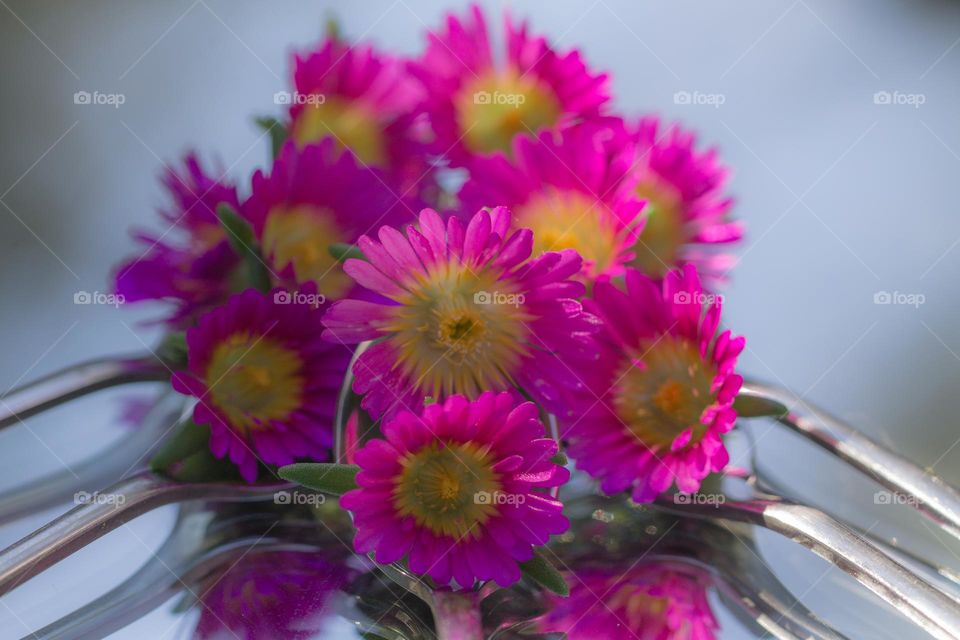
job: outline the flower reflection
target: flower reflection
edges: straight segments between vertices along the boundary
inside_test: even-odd
[[[631,568],[624,573],[616,567],[583,569],[567,575],[570,592],[570,598],[555,598],[552,611],[541,620],[541,631],[566,633],[569,640],[607,640],[611,638],[632,638],[636,640],[713,640],[719,628],[706,597],[707,578],[694,570],[655,563],[645,563]]]
[[[345,567],[331,562],[316,553],[285,551],[250,552],[238,562],[212,578],[211,583],[200,586],[201,612],[193,637],[204,640],[227,638],[238,640],[273,640],[279,638],[298,640],[320,637],[333,613],[337,594],[347,583],[348,571]]]

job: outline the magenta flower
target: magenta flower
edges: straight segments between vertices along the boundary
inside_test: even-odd
[[[580,571],[566,578],[571,590],[568,598],[550,597],[554,608],[540,622],[540,629],[545,633],[565,633],[568,640],[608,640],[612,638],[633,638],[637,640],[714,640],[719,627],[706,596],[709,583],[705,576],[695,572],[674,570],[661,564],[645,563],[631,568],[624,574],[621,567],[610,569],[599,568]]]
[[[175,390],[199,399],[192,415],[196,423],[211,426],[210,448],[217,458],[229,457],[247,482],[254,482],[258,474],[258,461],[274,465],[290,464],[297,459],[325,460],[333,443],[332,427],[338,393],[352,353],[341,345],[333,345],[321,339],[321,312],[312,305],[296,303],[296,297],[281,288],[267,295],[251,289],[231,297],[226,304],[200,317],[197,325],[186,332],[189,371],[175,374],[172,381]]]
[[[471,166],[471,176],[460,192],[461,205],[467,212],[494,205],[506,205],[514,216],[514,227],[528,227],[534,232],[534,255],[564,249],[575,249],[584,258],[586,278],[591,279],[601,274],[620,275],[643,223],[638,215],[644,204],[636,193],[635,173],[629,146],[618,143],[623,124],[611,120],[612,124],[587,123],[570,127],[558,132],[544,132],[536,138],[521,136],[514,138],[512,160],[501,154],[476,159]]]
[[[673,125],[664,129],[657,117],[642,118],[631,136],[636,148],[637,193],[648,201],[645,210],[647,221],[634,250],[635,254],[632,265],[652,277],[660,278],[668,271],[689,263],[695,265],[703,278],[711,285],[722,283],[735,260],[725,249],[741,240],[743,235],[742,223],[729,219],[733,201],[723,193],[730,172],[717,162],[715,150],[696,151],[694,134]]]
[[[601,489],[610,494],[632,487],[634,501],[649,502],[674,483],[683,492],[695,492],[706,474],[722,470],[730,459],[721,436],[734,426],[736,415],[732,405],[743,379],[733,371],[738,357],[746,341],[726,331],[717,336],[722,300],[704,291],[692,265],[667,274],[661,286],[634,269],[627,269],[624,292],[608,279],[599,280],[586,307],[602,319],[600,362],[593,370],[592,384],[598,399],[569,429],[569,452],[580,468],[601,481]]]
[[[422,99],[422,89],[419,83],[409,75],[404,62],[397,58],[381,53],[366,45],[350,45],[331,38],[309,54],[294,56],[294,93],[291,97],[289,112],[291,135],[300,147],[331,137],[339,148],[351,151],[362,165],[383,170],[399,188],[412,190],[422,186],[421,180],[429,170],[415,124],[416,109]]]
[[[330,245],[337,243],[355,243],[358,237],[382,224],[397,223],[412,218],[412,211],[370,170],[358,167],[352,155],[337,153],[334,140],[327,139],[299,150],[291,141],[282,148],[269,176],[258,170],[252,178],[252,193],[242,206],[242,215],[251,222],[268,266],[278,283],[291,285],[313,283],[324,296],[333,300],[346,294],[352,283],[329,250]]]
[[[559,448],[556,441],[546,437],[535,406],[528,401],[518,405],[510,393],[485,392],[473,403],[458,395],[424,409],[421,416],[405,411],[383,425],[384,438],[369,441],[356,454],[359,488],[344,495],[339,504],[353,513],[357,532],[353,545],[359,553],[375,551],[376,562],[387,564],[406,558],[412,572],[429,576],[440,586],[454,580],[462,588],[471,588],[476,580],[493,580],[505,587],[520,579],[519,563],[532,559],[534,545],[545,545],[550,535],[564,533],[570,524],[562,514],[562,504],[545,491],[567,481],[569,471],[550,461]]]
[[[346,568],[332,563],[316,553],[288,551],[262,551],[254,550],[229,566],[225,572],[211,576],[216,580],[202,588],[200,614],[193,637],[203,640],[234,638],[238,640],[307,640],[324,636],[325,628],[336,613],[337,596],[347,583],[349,572]]]
[[[236,209],[238,202],[236,188],[220,178],[214,178],[203,169],[197,156],[191,153],[184,158],[182,167],[167,170],[163,177],[163,183],[172,201],[172,207],[159,211],[166,226],[161,234],[137,233],[134,238],[144,247],[141,254],[120,266],[115,274],[115,290],[128,302],[148,300],[166,300],[174,303],[175,311],[166,321],[173,325],[188,324],[196,314],[223,301],[231,291],[231,273],[239,263],[239,258],[230,247],[225,230],[220,224],[216,211],[218,204],[225,203]]]
[[[452,15],[448,16],[445,31],[430,33],[426,52],[411,68],[412,73],[421,80],[426,90],[424,108],[428,114],[435,138],[435,152],[448,157],[454,165],[466,165],[472,156],[498,151],[509,152],[516,134],[536,134],[543,130],[598,115],[609,98],[606,74],[591,75],[577,50],[562,54],[556,52],[544,38],[528,35],[526,22],[518,25],[505,16],[505,49],[501,55],[493,53],[484,16],[480,8],[474,4],[464,21]]]
[[[354,363],[354,391],[363,396],[362,406],[375,417],[404,408],[417,411],[426,395],[438,399],[459,393],[475,399],[482,391],[521,389],[552,412],[566,415],[568,395],[586,390],[576,373],[595,357],[592,336],[597,320],[584,312],[576,299],[584,293],[584,285],[575,280],[581,269],[581,257],[574,251],[550,252],[529,261],[533,240],[529,228],[510,233],[510,215],[503,207],[475,214],[466,226],[455,215],[444,222],[437,213],[426,208],[419,216],[419,229],[408,226],[406,237],[394,228],[382,227],[377,241],[361,236],[359,246],[368,260],[347,259],[344,269],[357,283],[389,299],[387,304],[348,299],[335,303],[324,317],[326,338],[348,344],[376,340]]]

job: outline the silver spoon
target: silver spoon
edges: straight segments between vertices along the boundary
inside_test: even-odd
[[[74,508],[0,552],[0,597],[100,537],[142,514],[164,505],[191,500],[242,502],[272,499],[274,493],[279,489],[291,487],[288,483],[251,485],[240,483],[192,483],[176,482],[147,471],[142,471],[100,492],[95,499]]]
[[[170,380],[170,370],[156,355],[149,354],[97,359],[73,365],[0,395],[0,429],[14,425],[36,414],[69,401],[100,390],[132,383]]]

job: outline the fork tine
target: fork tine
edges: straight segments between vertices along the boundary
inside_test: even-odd
[[[940,478],[922,469],[908,460],[873,441],[850,426],[811,405],[792,392],[751,381],[745,382],[740,392],[742,396],[773,403],[783,408],[783,413],[775,419],[894,492],[909,497],[908,503],[953,537],[960,539],[960,493]]]

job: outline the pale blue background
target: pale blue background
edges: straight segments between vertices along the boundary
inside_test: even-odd
[[[567,2],[517,2],[513,8],[563,47],[580,46],[593,68],[612,72],[617,106],[630,114],[653,110],[696,127],[737,171],[732,188],[749,231],[727,298],[726,324],[749,338],[743,371],[791,387],[952,481],[960,482],[957,405],[960,376],[960,210],[956,188],[960,171],[960,4],[945,1],[827,0],[683,1],[590,0]],[[156,3],[0,0],[0,313],[2,317],[0,387],[5,388],[85,357],[139,349],[157,333],[136,323],[152,311],[73,305],[75,291],[105,290],[111,266],[135,249],[126,232],[130,224],[151,225],[162,195],[155,179],[159,166],[190,147],[218,156],[243,177],[268,156],[250,116],[276,112],[272,94],[286,86],[289,51],[316,41],[328,11],[340,17],[345,33],[407,54],[420,50],[423,32],[457,1],[273,2],[206,0]],[[0,638],[15,638],[71,608],[137,565],[164,536],[172,514],[161,512],[136,521],[41,580],[0,601]],[[856,482],[804,442],[774,433],[760,436],[760,450],[773,470],[815,495],[827,495],[865,526],[887,531],[877,518],[899,518],[943,560],[959,565],[957,545],[947,548],[902,509],[874,506],[870,484]],[[0,434],[0,467],[6,477],[20,477],[71,462],[118,433],[115,400],[100,400],[57,413],[26,432]],[[893,614],[846,611],[849,582],[822,562],[765,536],[770,564],[788,574],[788,583],[811,606],[842,625],[853,638],[897,633]],[[116,638],[173,637],[179,630],[161,610]],[[75,90],[124,93],[127,102],[119,109],[74,105]],[[923,294],[921,307],[874,305],[876,291]],[[923,106],[876,105],[872,96],[879,91],[924,95]],[[677,91],[723,94],[721,107],[673,104]],[[4,545],[46,517],[0,530]],[[728,637],[739,637],[735,622],[725,621]]]

